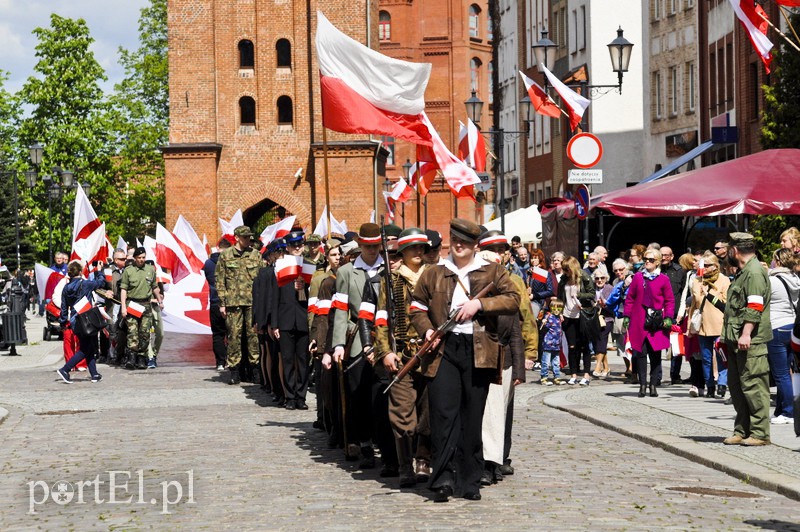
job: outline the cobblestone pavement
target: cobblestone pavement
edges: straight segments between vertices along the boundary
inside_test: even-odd
[[[311,428],[314,412],[288,411],[271,406],[265,394],[254,385],[230,386],[222,384],[216,371],[207,367],[168,365],[157,370],[133,372],[100,366],[105,379],[94,385],[81,373],[70,386],[59,381],[53,367],[3,371],[0,404],[9,411],[0,429],[0,530],[128,530],[142,528],[165,530],[235,529],[254,530],[542,529],[547,530],[800,530],[800,503],[545,405],[542,398],[566,392],[549,392],[535,383],[518,386],[513,452],[515,475],[483,491],[483,501],[454,500],[447,504],[432,504],[425,489],[397,490],[397,479],[380,479],[375,471],[359,471],[353,463],[343,461],[342,450],[328,450],[324,434]],[[115,504],[109,504],[111,471],[125,472],[115,474]],[[598,385],[565,393],[599,393],[604,386]],[[79,503],[79,484],[97,479],[102,483],[83,485],[83,504]],[[693,490],[713,490],[714,495],[693,494]],[[61,505],[54,500],[71,495],[73,499]]]

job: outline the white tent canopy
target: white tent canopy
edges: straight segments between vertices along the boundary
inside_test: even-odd
[[[542,237],[542,219],[536,204],[529,207],[520,209],[505,214],[505,234],[509,240],[514,236],[519,236],[523,243],[531,242],[537,244],[541,243]],[[488,230],[501,230],[501,219],[497,218],[483,224]]]

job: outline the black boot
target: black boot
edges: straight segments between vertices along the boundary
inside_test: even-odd
[[[147,356],[145,355],[137,354],[135,357],[135,365],[136,369],[147,369]]]
[[[706,397],[710,398],[714,398],[716,393],[716,386],[713,384],[707,386]]]
[[[642,398],[645,397],[646,393],[646,384],[640,384],[639,388],[638,397]]]
[[[727,386],[723,385],[718,385],[717,388],[716,393],[716,397],[720,399],[724,399],[726,395],[727,390]]]
[[[240,383],[239,366],[234,366],[229,368],[229,374],[228,385],[236,385]]]
[[[131,370],[135,369],[135,355],[133,354],[128,354],[125,359],[125,368]]]
[[[261,369],[260,364],[256,363],[255,364],[251,364],[251,368],[252,378],[251,382],[256,385],[262,385],[262,380]]]
[[[657,389],[656,385],[652,384],[650,384],[649,389],[649,393],[650,397],[658,397]]]
[[[416,485],[416,476],[414,472],[413,465],[412,451],[413,445],[411,436],[405,436],[395,440],[398,459],[400,480],[399,482],[400,488],[408,488]]]
[[[373,469],[375,466],[375,454],[374,449],[372,445],[370,445],[361,447],[361,454],[362,458],[359,464],[359,469]]]

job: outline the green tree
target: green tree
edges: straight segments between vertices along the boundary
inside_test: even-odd
[[[785,148],[800,148],[800,54],[785,43],[775,52],[772,64],[774,68],[772,76],[773,84],[764,86],[765,105],[762,112],[761,143],[764,149]],[[773,252],[779,245],[779,238],[782,231],[791,226],[798,226],[799,216],[770,216],[755,216],[753,227],[753,232],[756,239],[760,255],[763,260],[769,261]],[[800,26],[800,14],[795,14],[789,17],[794,28]]]
[[[114,161],[113,193],[106,200],[118,213],[124,213],[124,217],[111,224],[109,231],[125,237],[128,241],[154,231],[156,222],[163,223],[165,218],[164,163],[159,148],[168,141],[169,102],[168,94],[167,19],[167,0],[151,0],[150,6],[142,8],[139,21],[139,48],[133,52],[120,47],[120,62],[125,68],[125,79],[115,86],[115,93],[112,98],[114,129],[118,151]]]
[[[92,202],[101,220],[109,220],[112,216],[104,201],[113,185],[110,178],[113,145],[109,130],[109,105],[99,83],[107,79],[104,71],[89,48],[93,40],[84,19],[70,19],[52,13],[49,28],[36,28],[33,32],[37,37],[35,75],[28,78],[18,95],[20,103],[30,108],[30,115],[20,120],[18,130],[20,145],[25,146],[39,140],[45,145],[41,174],[47,175],[51,167],[57,166],[74,171],[78,182],[90,184],[92,191]],[[47,210],[47,192],[40,178],[28,204],[37,251],[42,252],[47,249],[49,233]],[[62,201],[56,201],[53,210],[52,233],[55,250],[67,250],[71,242],[72,210],[75,194],[74,190],[66,190]]]
[[[15,152],[15,124],[18,119],[19,108],[11,94],[6,91],[4,84],[8,77],[6,72],[0,70],[0,199],[0,259],[12,272],[19,267],[16,257],[16,223],[13,198],[14,194],[14,180],[16,180],[19,206],[23,208],[23,197],[25,189],[22,171],[29,169],[17,164],[19,158]],[[29,217],[25,215],[25,210],[20,207],[20,242],[21,264],[27,267],[31,267],[35,259],[31,248],[28,224]]]

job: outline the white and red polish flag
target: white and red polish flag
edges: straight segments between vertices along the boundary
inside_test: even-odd
[[[83,263],[83,274],[87,275],[91,272],[90,266],[97,261],[105,262],[108,256],[108,249],[106,245],[105,224],[100,224],[93,232],[86,237],[82,237],[74,242],[71,255],[70,260],[77,260]]]
[[[234,234],[235,228],[239,226],[244,225],[242,212],[239,208],[229,222],[219,217],[220,229],[221,227],[222,237],[229,241],[233,246],[236,242]]]
[[[75,303],[73,307],[78,315],[86,312],[91,309],[92,305],[91,301],[89,301],[87,297],[85,295]]]
[[[282,238],[290,233],[297,217],[293,215],[287,217],[280,221],[265,228],[261,233],[260,238],[263,246],[261,251],[263,252],[267,245],[278,238]]]
[[[553,87],[560,96],[564,104],[567,108],[571,130],[575,131],[590,103],[588,99],[575,92],[568,87],[542,64],[542,68],[545,75]]]
[[[159,223],[157,223],[154,253],[156,258],[155,262],[163,268],[170,270],[174,283],[178,283],[184,278],[192,274],[193,269],[182,248],[173,234],[170,232]]]
[[[468,118],[466,125],[459,121],[460,126],[458,150],[459,158],[462,160],[477,172],[486,172],[486,147],[484,139],[471,119]]]
[[[767,16],[762,7],[751,0],[729,0],[737,17],[747,32],[752,45],[764,64],[766,72],[770,73],[770,64],[772,60],[771,48],[773,48],[773,44],[766,36],[768,28]],[[799,1],[794,5],[800,5]]]
[[[327,207],[323,207],[323,211],[313,232],[313,233],[326,238],[328,234],[328,216]],[[346,223],[337,221],[331,213],[330,217],[331,225],[330,233],[337,233],[343,235],[347,232],[347,228]]]
[[[301,274],[302,278],[306,284],[310,284],[313,276],[317,269],[316,264],[309,262],[304,261],[301,270]]]
[[[302,257],[291,255],[285,255],[276,261],[274,267],[276,274],[277,282],[280,287],[285,286],[299,277],[302,272]]]
[[[157,281],[165,285],[172,284],[173,282],[171,274],[165,272],[158,262],[157,256],[155,254],[156,241],[151,237],[145,235],[143,246],[139,246],[145,248],[146,256],[145,254],[146,260],[151,260],[155,263]]]
[[[533,266],[531,269],[532,277],[539,282],[546,283],[549,273],[546,269],[541,268],[537,266]]]
[[[82,187],[78,186],[76,190],[73,224],[73,234],[72,247],[74,250],[76,242],[90,237],[101,225],[101,223],[89,201]]]
[[[422,161],[413,163],[409,173],[409,183],[415,190],[419,190],[420,195],[425,196],[428,192],[438,174],[438,166],[433,162],[425,162]],[[427,150],[427,147],[417,146],[417,150]]]
[[[530,99],[532,108],[538,113],[555,118],[559,118],[562,112],[561,108],[549,97],[544,89],[533,80],[520,71],[519,72],[525,86]]]
[[[212,252],[211,248],[208,242],[206,234],[204,232],[202,242],[207,256],[211,256]]]
[[[391,192],[383,191],[382,193],[385,203],[387,217],[390,221],[395,219],[395,211],[394,213],[395,202],[392,197]]]
[[[38,263],[36,263],[34,268],[38,291],[44,301],[53,299],[53,295],[55,288],[61,280],[65,278],[64,275]]]
[[[453,154],[445,145],[426,113],[422,112],[422,116],[433,141],[430,147],[418,146],[417,151],[418,161],[434,163],[437,169],[442,173],[452,192],[457,197],[474,199],[474,184],[479,183],[480,179],[474,170]]]
[[[316,47],[321,78],[320,83],[322,103],[323,125],[329,129],[345,133],[357,133],[387,135],[414,143],[431,145],[430,135],[421,118],[425,106],[424,95],[432,67],[427,63],[414,63],[391,58],[367,47],[339,31],[319,10],[317,14]]]
[[[400,177],[392,189],[391,194],[392,199],[397,203],[404,203],[409,200],[412,196],[414,189],[408,185],[404,179]]]
[[[135,317],[140,318],[143,314],[145,307],[138,303],[133,301],[129,301],[126,306],[128,314],[129,314]]]
[[[173,229],[173,234],[176,240],[183,250],[195,274],[200,271],[208,257],[204,246],[191,225],[181,214],[179,216]]]

